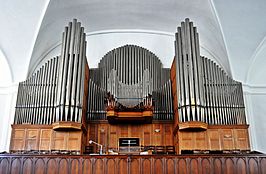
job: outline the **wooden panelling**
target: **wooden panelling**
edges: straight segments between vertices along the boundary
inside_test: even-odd
[[[81,149],[82,137],[82,133],[79,131],[76,131],[72,132],[67,132],[69,133],[69,137],[66,137],[67,141],[67,150],[74,150]]]
[[[54,131],[53,134],[54,134],[52,138],[53,142],[51,149],[58,150],[81,150],[82,142],[82,133],[81,131],[65,132]]]
[[[25,134],[25,150],[38,150],[38,145],[39,131],[35,129],[26,129],[25,132],[24,136]]]
[[[13,128],[12,133],[11,143],[10,145],[12,150],[19,150],[24,149],[25,145],[24,146],[25,142],[25,133],[26,133],[24,129],[18,129],[14,130]]]
[[[179,133],[180,140],[179,141],[180,146],[178,147],[182,150],[189,150],[193,149],[196,150],[200,150],[198,149],[204,150],[208,149],[207,136],[206,131],[198,132],[188,132],[187,131]]]
[[[39,148],[43,150],[50,150],[51,146],[50,148],[51,145],[52,129],[41,129],[40,132],[40,144]]]
[[[221,141],[220,136],[219,129],[210,129],[207,131],[208,137],[208,141],[209,149],[212,150],[220,150],[221,148]]]
[[[150,132],[144,132],[144,140],[143,144],[150,145],[151,145],[151,139]]]
[[[51,149],[66,149],[66,145],[65,134],[64,132],[53,132],[53,136],[52,147]]]
[[[249,143],[248,130],[246,129],[236,129],[235,128],[234,133],[236,137],[236,141],[235,143],[236,149],[247,149],[248,151],[249,147]]]
[[[104,145],[104,146],[108,148],[117,149],[118,147],[118,142],[119,138],[124,137],[132,137],[139,138],[140,140],[140,144],[143,146],[155,145],[156,146],[165,146],[169,145],[173,146],[173,124],[169,123],[165,123],[161,124],[158,123],[154,124],[121,124],[113,125],[106,123],[100,123],[96,124],[89,124],[89,127],[94,127],[96,131],[97,130],[98,130],[97,136],[95,135],[95,131],[89,131],[87,139],[91,139],[92,137],[96,137],[95,141],[100,143]]]
[[[226,150],[235,149],[234,140],[235,136],[233,134],[233,130],[231,129],[222,129],[221,132],[221,141],[223,142],[222,149]]]
[[[244,125],[242,128],[239,126],[233,127],[235,126],[226,126],[222,125],[224,126],[216,126],[210,127],[205,131],[179,131],[179,152],[181,152],[181,150],[248,150],[250,149],[249,144],[248,131],[246,127]]]
[[[183,133],[179,133],[180,140],[179,141],[180,146],[179,148],[183,150],[187,150],[194,149],[194,142],[195,142],[194,138],[194,134],[191,132],[181,132]]]
[[[128,125],[121,125],[121,131],[120,129],[121,135],[121,137],[128,137],[129,135],[128,129]]]
[[[195,148],[200,147],[202,147],[202,150],[208,150],[208,146],[207,137],[206,131],[201,131],[203,132],[198,132],[198,134],[193,135],[195,136],[194,140],[195,138]]]
[[[143,156],[139,155],[111,155],[113,156],[105,155],[99,155],[93,156],[87,155],[82,156],[76,155],[72,156],[62,155],[16,155],[2,154],[0,157],[0,173],[33,173],[37,174],[48,173],[65,173],[74,174],[79,173],[108,174],[112,173],[129,174],[138,173],[136,174],[163,173],[175,174],[182,173],[193,173],[204,174],[208,173],[223,174],[247,173],[254,174],[266,172],[266,155],[189,155],[147,155]]]
[[[110,147],[117,147],[117,145],[118,141],[117,136],[115,132],[110,132],[110,139],[109,144],[110,142]]]
[[[140,133],[139,132],[140,128],[141,130],[141,126],[139,125],[135,125],[137,126],[132,126],[130,127],[131,131],[130,129],[131,135],[131,137],[138,137]]]
[[[170,76],[172,87],[173,104],[174,118],[174,122],[173,133],[172,137],[174,137],[175,141],[173,145],[175,146],[177,152],[179,152],[179,139],[178,128],[179,121],[178,108],[178,86],[177,86],[178,84],[176,80],[176,58],[174,58],[171,67],[170,72]],[[186,144],[189,144],[189,142],[186,142]]]
[[[154,131],[154,132],[152,136],[153,141],[152,145],[159,146],[163,145],[164,141],[163,143],[162,137],[164,134],[163,135],[164,130],[162,128],[162,124],[155,124],[153,125]]]
[[[81,131],[53,131],[52,126],[46,125],[13,125],[12,128],[12,134],[10,148],[11,151],[19,151],[24,150],[28,151],[33,150],[73,150],[82,152],[83,148],[87,143],[83,143],[83,141],[88,137],[83,137],[83,132]]]
[[[52,129],[52,126],[46,125],[47,126],[41,125],[38,126],[34,125],[25,125],[13,126],[10,148],[11,151],[30,150],[69,150],[71,151],[76,150],[82,152],[85,147],[90,145],[87,140],[92,140],[104,145],[104,151],[110,148],[114,150],[118,150],[118,139],[124,137],[130,137],[139,138],[141,146],[176,146],[176,152],[179,153],[183,150],[249,150],[248,126],[223,126],[209,126],[207,130],[203,131],[198,131],[188,130],[184,131],[180,130],[174,136],[174,124],[172,123],[158,122],[150,124],[122,124],[112,125],[107,122],[103,122],[101,123],[93,123],[89,124],[89,131],[86,135],[81,131],[56,131]],[[99,152],[99,147],[94,145],[95,152]]]
[[[177,91],[178,87],[177,84],[178,84],[176,80],[176,58],[174,58],[171,66],[170,72],[170,76],[172,87],[173,102],[174,116],[174,128],[177,128],[179,122],[178,109],[178,89]],[[174,132],[177,133],[177,131]]]

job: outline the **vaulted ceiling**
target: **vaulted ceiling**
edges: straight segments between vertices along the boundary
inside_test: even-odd
[[[4,78],[3,73],[10,73],[10,78],[5,81],[0,81],[3,85],[11,82],[16,83],[25,79],[28,73],[35,69],[40,62],[51,56],[60,54],[60,50],[61,34],[65,25],[74,18],[77,18],[85,28],[88,43],[87,52],[88,60],[91,66],[96,66],[99,59],[109,50],[126,43],[133,44],[137,44],[146,47],[159,56],[163,62],[164,66],[169,67],[174,55],[173,43],[175,30],[186,17],[190,18],[198,28],[200,38],[201,54],[206,56],[214,60],[236,79],[248,84],[266,84],[266,80],[258,78],[258,75],[265,73],[266,58],[265,60],[266,53],[265,39],[266,33],[266,4],[265,0],[258,0],[254,1],[248,0],[192,0],[188,1],[184,0],[166,0],[162,1],[144,0],[137,0],[133,1],[125,0],[114,0],[110,1],[98,0],[79,0],[75,1],[67,0],[47,0],[37,1],[33,0],[21,1],[17,0],[9,1],[1,0],[0,13],[0,19],[1,23],[0,32],[0,59],[1,65],[8,68],[0,70],[1,75],[0,80]]]

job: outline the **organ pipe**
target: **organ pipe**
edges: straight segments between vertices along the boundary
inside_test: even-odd
[[[82,111],[84,101],[83,97],[87,95],[84,91],[84,87],[86,83],[85,71],[87,66],[86,57],[86,45],[84,29],[78,21],[74,19],[65,29],[62,38],[62,43],[61,56],[54,57],[46,62],[34,73],[25,81],[19,83],[18,92],[18,98],[17,98],[15,115],[14,124],[51,124],[58,121],[72,121],[81,123]]]
[[[101,84],[97,84],[107,91],[107,83],[110,73],[112,69],[116,70],[118,78],[118,80],[125,84],[130,84],[128,85],[136,84],[142,80],[143,74],[145,69],[149,70],[152,81],[152,85],[154,90],[162,85],[161,80],[161,76],[166,73],[169,78],[169,69],[165,70],[162,68],[162,64],[156,55],[144,48],[133,45],[126,45],[115,49],[107,53],[101,60],[98,66],[100,71],[92,70],[94,71],[91,77],[96,83],[96,77],[101,77]],[[162,79],[166,81],[167,78]],[[158,81],[158,77],[159,79],[160,81]]]
[[[159,107],[154,107],[155,110],[160,108],[160,115],[154,113],[154,117],[159,117],[156,119],[172,118],[171,114],[173,114],[170,107],[172,103],[172,95],[170,95],[169,91],[163,91],[171,86],[168,81],[170,77],[170,68],[162,68],[162,64],[156,55],[144,48],[133,45],[126,45],[108,52],[100,61],[97,68],[91,70],[90,75],[89,90],[95,90],[92,86],[96,85],[107,94],[108,93],[112,96],[117,103],[131,108],[141,104],[145,105],[149,105],[149,95],[154,99],[153,95],[157,95],[157,99],[164,98],[164,104]],[[96,113],[99,110],[88,104],[89,109],[88,114],[88,118],[92,120],[95,119],[100,119],[95,114],[94,119],[92,113]],[[90,98],[91,102],[97,102],[99,99],[99,95],[97,98],[96,92],[92,92]],[[162,114],[163,112],[170,114],[166,116]],[[99,111],[105,111],[102,106]],[[154,103],[154,105],[158,105],[158,103]],[[163,105],[165,108],[161,109]],[[99,77],[100,81],[97,80]],[[162,86],[167,83],[164,87]],[[157,89],[158,91],[154,94]]]
[[[180,122],[193,121],[198,121],[205,122],[209,124],[246,124],[244,106],[242,87],[241,83],[234,80],[230,77],[213,61],[207,58],[200,56],[199,49],[199,39],[196,27],[193,27],[193,23],[186,19],[177,29],[175,45],[176,69],[176,79],[178,87],[177,89],[179,94],[179,104],[178,109],[180,118],[179,119]]]
[[[136,106],[143,107],[153,105],[153,120],[174,120],[173,115],[173,89],[178,95],[177,101],[179,116],[179,122],[196,121],[219,125],[246,124],[244,101],[243,97],[242,84],[234,80],[216,63],[212,60],[200,56],[199,39],[197,28],[192,25],[194,24],[187,19],[177,29],[175,36],[175,75],[176,85],[170,79],[170,68],[163,68],[162,64],[158,57],[147,49],[133,45],[126,45],[112,50],[105,54],[98,64],[98,68],[88,70],[86,55],[86,43],[84,29],[76,19],[69,23],[62,35],[62,44],[61,55],[53,58],[44,63],[38,70],[31,75],[24,81],[19,83],[18,90],[14,123],[17,124],[50,124],[60,121],[69,121],[81,123],[84,113],[86,112],[88,120],[106,120],[106,109],[108,104],[107,97],[112,97],[115,106],[133,108]]]
[[[63,40],[61,56],[62,60],[59,65],[57,94],[56,113],[56,121],[68,121],[79,122],[81,121],[80,108],[82,108],[83,102],[84,101],[80,101],[84,95],[83,91],[84,81],[84,67],[87,63],[83,61],[86,60],[86,45],[84,29],[81,26],[80,22],[74,19],[73,22],[69,23],[68,27],[65,28],[65,32],[63,34]]]
[[[14,123],[17,124],[25,124],[23,123],[32,124],[51,124],[53,121],[55,105],[55,91],[56,85],[55,80],[56,76],[56,72],[58,57],[54,57],[46,63],[38,70],[24,82],[20,82],[18,88],[18,93],[16,107]]]
[[[88,98],[88,104],[87,119],[90,120],[102,120],[106,119],[105,101],[105,97],[106,93],[105,90],[99,87],[98,87],[90,78],[88,87],[89,91]]]

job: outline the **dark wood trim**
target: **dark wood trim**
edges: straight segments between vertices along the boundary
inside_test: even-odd
[[[174,121],[172,120],[152,120],[152,123],[149,124],[174,124]],[[88,122],[88,126],[91,124],[99,124],[104,123],[109,124],[108,120],[89,120]]]
[[[215,129],[219,128],[226,129],[246,129],[250,126],[248,125],[208,125],[208,129]]]
[[[20,129],[18,128],[24,129],[25,127],[30,128],[36,129],[40,128],[43,129],[44,128],[51,129],[54,127],[51,125],[37,124],[12,124],[11,127],[14,128]]]

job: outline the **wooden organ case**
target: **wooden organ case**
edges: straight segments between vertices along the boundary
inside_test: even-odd
[[[220,67],[213,61],[205,57],[200,57],[199,42],[199,37],[196,28],[187,18],[177,29],[175,45],[175,57],[171,69],[171,76],[174,108],[175,122],[174,134],[178,136],[179,151],[186,150],[204,151],[208,150],[215,151],[227,151],[231,152],[234,150],[241,151],[250,150],[249,144],[248,127],[246,122],[244,102],[242,88],[242,84],[234,80]]]
[[[79,154],[88,153],[98,153],[100,148],[97,144],[102,145],[104,153],[114,152],[119,154],[119,140],[129,141],[137,140],[138,149],[135,153],[139,154],[142,151],[148,151],[154,154],[179,154],[186,151],[222,151],[249,150],[248,126],[246,122],[242,88],[241,83],[234,80],[228,75],[213,61],[205,57],[200,57],[199,44],[199,36],[192,22],[186,19],[177,30],[175,45],[175,57],[171,68],[163,68],[162,64],[158,57],[147,49],[133,45],[126,45],[109,51],[100,61],[97,68],[88,68],[86,56],[86,45],[84,29],[78,21],[74,20],[64,29],[61,55],[50,60],[43,65],[24,81],[20,83],[18,93],[14,123],[12,127],[12,132],[10,152],[22,151],[31,152]],[[96,142],[93,146],[92,142]]]

